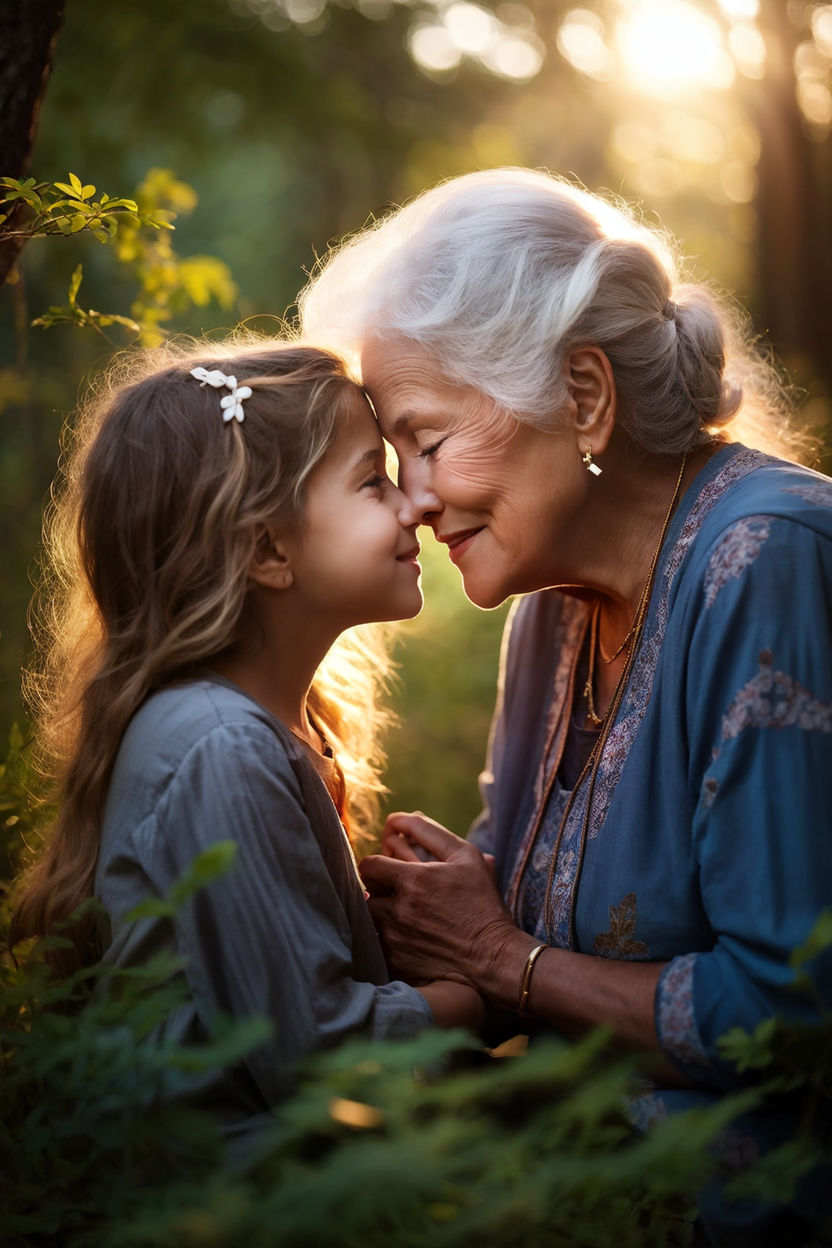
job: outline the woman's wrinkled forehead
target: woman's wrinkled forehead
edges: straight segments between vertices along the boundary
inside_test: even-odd
[[[361,371],[364,388],[386,436],[399,432],[410,419],[432,407],[439,393],[455,387],[443,376],[436,360],[420,345],[400,338],[390,339],[370,338],[363,348],[361,360]]]
[[[402,338],[394,339],[376,338],[368,342],[362,357],[362,376],[384,437],[392,443],[420,428],[445,429],[449,426],[490,429],[504,424],[507,413],[474,386],[461,383],[448,377],[439,361],[422,345]]]

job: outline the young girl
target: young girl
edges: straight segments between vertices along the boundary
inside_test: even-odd
[[[367,400],[335,356],[307,346],[250,344],[152,352],[87,410],[47,527],[46,582],[39,675],[29,684],[41,738],[60,765],[61,811],[44,855],[25,884],[14,918],[13,939],[49,932],[92,894],[100,898],[110,919],[109,932],[76,923],[67,971],[100,953],[117,966],[136,964],[165,948],[183,955],[190,999],[164,1023],[164,1034],[185,1041],[203,1036],[217,1013],[267,1016],[275,1022],[273,1040],[201,1092],[231,1135],[241,1131],[289,1092],[294,1059],[356,1032],[369,1037],[407,1036],[428,1025],[477,1024],[480,997],[455,982],[415,987],[390,981],[346,832],[365,823],[380,789],[376,766],[378,650],[353,639],[326,653],[350,626],[415,616],[421,608],[415,529],[406,499],[386,475],[384,446]],[[126,919],[143,897],[164,895],[199,851],[226,837],[237,842],[236,862],[226,876],[187,902],[174,923],[162,918]]]

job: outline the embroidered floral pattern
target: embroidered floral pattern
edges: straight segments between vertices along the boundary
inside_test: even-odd
[[[748,517],[738,521],[729,528],[716,544],[706,571],[704,583],[706,609],[711,607],[719,592],[729,580],[739,578],[745,569],[753,563],[770,533],[770,523],[766,517]]]
[[[645,1132],[658,1122],[667,1118],[668,1112],[666,1104],[662,1097],[650,1089],[640,1094],[627,1099],[625,1111],[636,1128]]]
[[[832,507],[832,486],[823,478],[809,480],[804,484],[785,488],[783,492],[797,495],[812,504],[821,506]]]
[[[519,891],[516,911],[520,927],[548,944],[544,916],[545,892],[552,857],[563,812],[569,797],[569,792],[556,784],[552,794],[530,858],[529,868],[523,875]],[[572,880],[577,866],[577,856],[573,847],[562,843],[558,861],[558,870],[553,889],[554,919],[551,943],[565,948],[569,948],[569,907]]]
[[[702,805],[705,810],[709,810],[717,794],[719,786],[717,779],[711,776],[706,776],[703,781],[701,799]]]
[[[658,982],[656,998],[656,1020],[658,1036],[661,1047],[673,1058],[683,1063],[707,1065],[707,1060],[695,1021],[693,1001],[693,975],[698,954],[684,954],[672,960],[663,972]]]
[[[645,943],[633,939],[637,921],[637,906],[635,891],[625,896],[619,906],[609,906],[610,930],[596,936],[594,942],[594,951],[597,955],[608,958],[627,959],[649,958],[649,949]]]
[[[777,729],[795,725],[806,731],[832,732],[832,703],[825,703],[814,696],[790,676],[774,669],[774,658],[770,650],[764,650],[759,655],[760,671],[736,695],[722,721],[722,740],[727,741],[736,737],[747,727],[773,728]]]

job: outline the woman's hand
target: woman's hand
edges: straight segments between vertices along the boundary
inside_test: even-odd
[[[392,964],[409,980],[454,980],[477,989],[487,1000],[511,1012],[518,1008],[521,982],[529,953],[540,942],[515,926],[498,890],[492,861],[472,845],[420,813],[390,815],[383,833],[382,854],[365,858],[359,869],[371,894],[369,904]],[[578,1036],[599,1023],[610,1025],[628,1046],[644,1051],[658,1049],[654,1017],[655,987],[664,964],[618,961],[557,948],[547,948],[535,963],[528,1006],[532,1014],[568,1036]],[[681,1079],[665,1061],[661,1077],[677,1083]],[[437,1007],[442,1014],[447,986],[439,990]],[[425,984],[423,990],[430,1001],[433,984]]]
[[[382,853],[364,859],[359,870],[371,895],[369,905],[392,965],[407,978],[453,980],[474,985],[487,996],[503,1001],[506,983],[517,981],[533,939],[516,928],[498,890],[491,858],[434,821],[417,812],[392,814],[387,821],[382,838]]]

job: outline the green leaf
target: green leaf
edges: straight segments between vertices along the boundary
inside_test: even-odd
[[[172,902],[162,898],[147,898],[132,908],[126,917],[126,922],[130,923],[145,918],[171,918],[175,916],[178,908]]]
[[[83,279],[83,267],[80,263],[73,272],[70,282],[68,292],[68,299],[70,306],[75,307],[78,293]]]
[[[177,906],[200,889],[214,882],[229,870],[238,852],[238,846],[233,840],[227,839],[217,842],[197,856],[172,889],[170,893],[170,900]]]
[[[70,172],[69,175],[69,179],[73,192],[82,197],[83,185],[78,177],[74,173]]]
[[[806,963],[812,960],[824,951],[832,946],[832,910],[825,910],[819,917],[804,943],[794,950],[790,958],[790,965],[798,972],[803,971]]]

